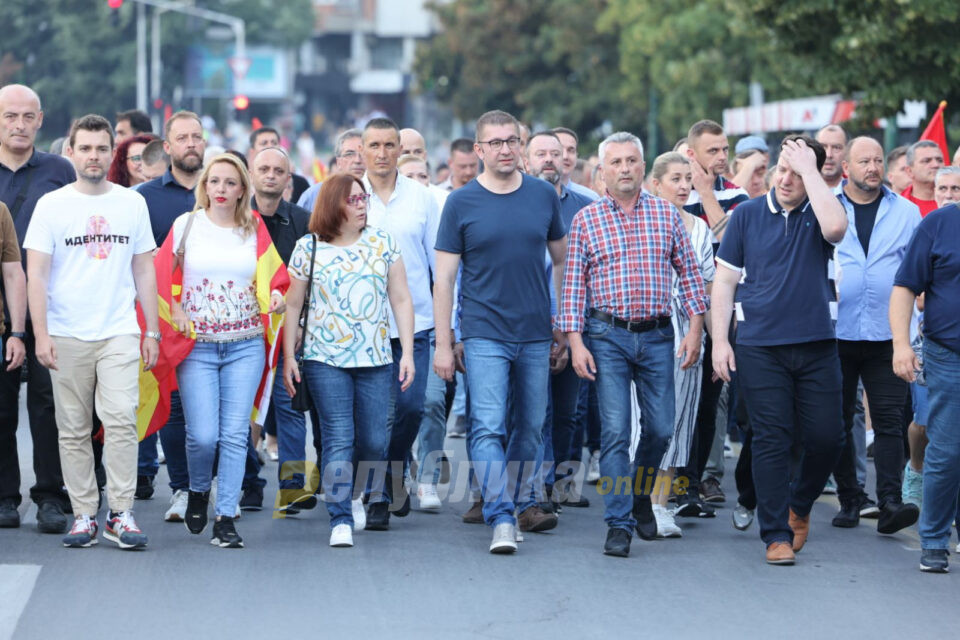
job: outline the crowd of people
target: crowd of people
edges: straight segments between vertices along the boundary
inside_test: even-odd
[[[252,132],[249,151],[207,154],[203,120],[191,111],[175,112],[156,137],[143,113],[75,119],[60,155],[35,149],[43,114],[38,94],[25,85],[0,87],[0,241],[3,282],[3,370],[0,382],[0,527],[19,527],[20,479],[16,436],[21,368],[25,369],[39,531],[63,535],[67,548],[95,545],[105,486],[104,537],[125,549],[143,549],[149,541],[133,517],[134,501],[153,497],[162,448],[172,494],[164,518],[200,535],[213,519],[211,544],[230,549],[244,546],[235,524],[242,511],[263,509],[260,439],[275,444],[279,486],[273,510],[280,517],[326,505],[332,547],[351,547],[356,530],[388,531],[392,517],[444,508],[440,488],[451,476],[444,437],[466,437],[471,505],[462,520],[492,527],[491,553],[514,553],[523,534],[557,528],[561,509],[589,506],[583,484],[594,481],[604,502],[605,555],[627,557],[634,532],[644,540],[683,536],[678,519],[716,517],[727,433],[740,443],[733,526],[746,531],[756,519],[768,564],[791,565],[810,537],[812,505],[825,490],[838,493],[840,509],[830,524],[846,529],[875,516],[879,534],[892,534],[918,523],[923,571],[944,572],[960,493],[957,385],[960,373],[960,166],[946,166],[941,146],[925,139],[887,154],[872,136],[850,137],[840,125],[783,137],[774,150],[758,135],[739,139],[731,166],[728,139],[719,123],[702,119],[647,171],[641,139],[626,131],[608,135],[590,159],[578,159],[578,134],[565,127],[532,131],[503,110],[487,112],[476,121],[476,138],[453,141],[444,181],[432,176],[422,135],[381,116],[338,136],[332,175],[309,187],[269,126]],[[865,422],[869,425],[877,502],[867,496]],[[317,466],[307,461],[308,414]],[[162,429],[143,428],[159,415]]]

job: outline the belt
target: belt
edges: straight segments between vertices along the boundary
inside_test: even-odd
[[[588,314],[589,317],[611,324],[616,327],[625,329],[631,332],[638,333],[646,332],[655,328],[664,328],[670,325],[671,321],[670,316],[660,316],[651,319],[636,321],[632,321],[621,319],[596,309],[591,309]]]

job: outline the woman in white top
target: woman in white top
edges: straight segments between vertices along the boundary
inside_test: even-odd
[[[180,216],[173,224],[173,247],[183,246],[183,284],[180,302],[174,301],[171,311],[174,326],[188,336],[191,324],[196,333],[196,345],[176,370],[186,423],[186,447],[190,486],[185,522],[190,533],[201,534],[207,523],[207,510],[215,455],[219,452],[213,545],[235,548],[244,546],[233,522],[239,500],[246,459],[250,416],[265,360],[264,332],[257,292],[258,223],[250,207],[251,188],[246,169],[235,156],[223,154],[213,158],[203,171],[196,187],[196,206],[192,212]],[[283,313],[283,297],[280,291],[270,293],[269,312]]]
[[[666,506],[676,468],[687,465],[700,399],[702,376],[702,355],[701,361],[687,369],[681,369],[679,358],[675,362],[675,433],[661,463],[657,479],[653,508],[658,528],[658,537],[681,537],[681,531]],[[688,159],[675,151],[656,157],[651,173],[651,184],[655,195],[668,201],[676,207],[689,234],[708,293],[715,273],[714,259],[709,228],[703,220],[686,212],[683,208],[692,189],[692,174]],[[678,299],[677,280],[674,276],[672,312],[675,346],[679,346],[689,330],[689,319]]]
[[[351,505],[354,483],[365,487],[370,466],[381,466],[373,475],[370,490],[371,511],[387,506],[383,490],[385,455],[387,447],[387,416],[393,404],[391,400],[393,361],[387,309],[388,300],[397,322],[402,355],[398,367],[402,391],[410,387],[414,377],[413,348],[414,313],[400,250],[390,233],[366,225],[367,194],[360,180],[348,174],[338,174],[325,181],[309,223],[311,234],[298,241],[287,267],[291,276],[284,336],[284,382],[292,398],[296,393],[294,383],[301,375],[295,353],[300,313],[306,298],[308,310],[303,336],[303,380],[319,412],[322,444],[321,479],[331,525],[330,546],[352,546],[353,520]],[[357,459],[359,473],[353,474],[353,460]]]

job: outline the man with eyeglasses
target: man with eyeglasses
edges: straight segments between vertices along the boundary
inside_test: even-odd
[[[531,481],[547,404],[550,351],[554,341],[565,347],[565,336],[552,329],[548,280],[543,264],[545,252],[550,251],[556,291],[560,289],[566,243],[559,199],[551,184],[518,171],[521,150],[519,124],[511,114],[492,110],[478,119],[474,152],[483,162],[484,169],[477,179],[452,192],[446,201],[437,238],[434,313],[436,332],[435,370],[442,379],[451,380],[454,373],[453,335],[451,329],[454,284],[462,262],[460,327],[464,348],[471,459],[482,492],[484,521],[494,529],[490,553],[512,553],[517,551],[515,510],[519,515],[519,526],[526,531],[544,531],[556,527],[556,515],[543,512],[532,498]]]
[[[361,180],[366,170],[361,153],[362,147],[362,133],[360,129],[351,129],[340,134],[335,143],[335,173],[348,173]],[[297,205],[312,212],[323,183],[317,183],[308,188],[297,201]]]

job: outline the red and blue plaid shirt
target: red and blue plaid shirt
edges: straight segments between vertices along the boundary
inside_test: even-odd
[[[678,275],[679,301],[690,317],[707,312],[709,301],[693,247],[678,211],[666,201],[642,191],[632,211],[626,212],[608,195],[584,208],[576,214],[569,233],[560,313],[558,324],[562,332],[582,331],[588,297],[591,307],[622,319],[635,321],[671,315],[673,269]]]

